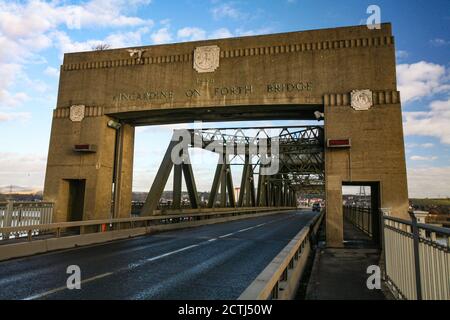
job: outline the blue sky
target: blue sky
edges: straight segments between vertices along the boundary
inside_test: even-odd
[[[58,72],[64,52],[91,50],[92,46],[103,42],[118,47],[270,33],[364,24],[368,16],[365,9],[372,4],[380,6],[382,22],[392,22],[396,39],[398,80],[403,102],[405,138],[410,196],[419,197],[450,196],[450,0],[386,1],[368,1],[346,0],[341,1],[277,0],[222,1],[214,0],[158,0],[12,1],[0,1],[0,187],[12,184],[40,189],[43,184],[50,131],[52,111],[55,106],[58,84]],[[171,130],[167,128],[138,129],[136,148],[136,160],[135,189],[147,190],[159,162],[158,152],[164,150],[165,142],[154,146],[149,142],[169,140]],[[204,174],[199,189],[207,189],[208,174]],[[205,155],[211,165],[215,159]]]

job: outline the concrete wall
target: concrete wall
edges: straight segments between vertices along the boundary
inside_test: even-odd
[[[73,122],[66,118],[57,118],[53,119],[44,191],[44,198],[48,201],[55,202],[53,222],[61,222],[68,221],[67,213],[69,193],[69,179],[86,179],[83,220],[101,219],[111,217],[112,183],[114,164],[114,154],[116,130],[108,127],[107,123],[111,118],[104,115],[92,117],[87,117],[80,122]],[[134,126],[123,126],[124,151],[122,156],[126,158],[121,171],[121,177],[122,192],[119,204],[121,208],[121,217],[130,217],[131,207],[132,166],[134,139]],[[74,152],[73,147],[77,144],[95,144],[98,150],[94,153],[86,153]]]
[[[334,139],[351,138],[352,148],[327,148],[325,154],[326,179],[327,221],[327,240],[329,245],[336,247],[342,246],[343,234],[342,189],[343,182],[380,182],[380,207],[389,208],[394,215],[408,220],[408,199],[404,148],[401,109],[396,91],[392,93],[382,93],[383,99],[376,99],[376,104],[368,111],[356,111],[346,104],[348,97],[341,97],[342,104],[337,105],[337,98],[333,97],[334,103],[328,95],[325,110],[325,133],[327,139]]]
[[[260,36],[143,47],[142,61],[125,49],[66,54],[61,70],[58,100],[54,114],[44,198],[49,201],[57,201],[56,214],[58,221],[65,221],[66,192],[61,179],[87,178],[87,194],[85,206],[85,219],[106,217],[109,213],[114,153],[115,131],[105,125],[110,117],[134,125],[200,120],[291,119],[314,119],[314,111],[325,111],[325,138],[352,138],[353,147],[349,150],[326,150],[327,223],[328,237],[333,246],[342,245],[342,228],[341,187],[343,181],[366,181],[381,182],[382,196],[382,207],[390,207],[396,215],[405,216],[407,206],[406,179],[400,102],[396,86],[395,49],[390,24],[383,24],[381,30],[369,30],[366,26],[338,28]],[[124,214],[131,190],[133,130],[129,127],[123,131],[125,137],[122,154],[120,215]],[[193,67],[194,51],[197,47],[215,45],[220,48],[219,66],[213,73],[198,73]],[[356,89],[370,89],[374,94],[375,104],[369,111],[355,111],[350,106],[350,92]],[[95,154],[75,154],[70,150],[74,143],[96,143],[98,148]],[[85,118],[79,123],[69,121],[70,106],[80,104],[86,106]],[[282,90],[282,85],[297,86],[302,90]]]
[[[129,52],[125,49],[66,54],[62,68],[57,108],[63,108],[78,104],[105,108],[104,113],[122,113],[163,109],[268,105],[323,104],[323,95],[327,93],[343,93],[358,88],[369,88],[374,91],[396,88],[395,73],[395,54],[390,24],[384,24],[380,30],[369,30],[364,26],[287,33],[271,35],[194,42],[144,47],[142,64],[137,62],[136,57],[130,58]],[[220,65],[213,73],[198,73],[193,67],[193,53],[196,47],[215,45],[220,47]],[[282,84],[299,82],[310,85],[302,91],[269,93],[267,86],[275,83]],[[167,98],[159,97],[152,99],[116,99],[122,93],[162,92],[168,93]],[[252,92],[217,94],[215,89],[252,86]],[[201,94],[190,97],[186,93],[195,89]]]

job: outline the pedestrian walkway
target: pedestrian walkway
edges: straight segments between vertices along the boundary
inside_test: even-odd
[[[380,255],[380,250],[375,248],[368,237],[346,222],[344,227],[346,239],[351,239],[346,244],[346,248],[324,248],[318,247],[316,253],[313,267],[311,273],[306,294],[306,300],[385,300],[387,295],[385,294],[386,290],[368,290],[366,283],[368,278],[371,274],[367,274],[367,268],[372,265],[379,265]]]

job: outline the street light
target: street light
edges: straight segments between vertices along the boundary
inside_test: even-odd
[[[109,120],[107,124],[108,126],[108,127],[112,128],[116,130],[119,130],[121,126],[122,125],[118,122],[114,120]]]

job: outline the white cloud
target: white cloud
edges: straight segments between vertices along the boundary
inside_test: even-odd
[[[432,143],[424,143],[420,144],[416,143],[409,143],[405,145],[407,146],[405,147],[410,148],[430,148],[434,147],[434,144]]]
[[[232,3],[223,3],[213,8],[211,11],[212,14],[214,19],[230,18],[234,19],[238,19],[243,17],[244,16],[237,8],[236,9]]]
[[[180,29],[177,33],[177,37],[183,41],[193,41],[202,40],[206,38],[206,31],[200,28],[194,27],[187,27]]]
[[[409,53],[407,51],[403,50],[397,50],[396,53],[396,58],[399,60],[406,59],[409,55]]]
[[[111,48],[127,47],[141,45],[142,43],[142,39],[145,34],[149,33],[150,28],[146,27],[142,27],[135,31],[129,32],[122,32],[114,33],[110,35],[105,38],[104,42],[111,45]]]
[[[435,94],[450,90],[450,84],[448,84],[448,72],[444,66],[424,61],[422,61],[412,64],[401,64],[397,66],[397,70],[398,88],[401,93],[402,101],[404,103],[415,101],[425,97],[429,97]]]
[[[56,1],[48,2],[36,0],[24,3],[20,3],[3,1],[0,2],[0,30],[9,37],[22,38],[28,38],[32,35],[39,35],[55,28],[60,25],[64,25],[70,29],[77,29],[89,27],[133,27],[153,24],[153,20],[144,20],[138,17],[130,16],[124,14],[129,8],[151,3],[148,1],[135,1],[130,5],[128,1],[124,0],[93,0],[77,5],[69,5]]]
[[[137,46],[142,45],[142,39],[145,34],[149,33],[150,28],[146,27],[142,27],[134,31],[126,32],[118,32],[110,34],[103,39],[93,39],[85,41],[73,41],[64,31],[56,31],[52,33],[52,38],[55,39],[55,45],[59,48],[61,57],[65,53],[76,52],[91,51],[95,47],[102,44],[108,44],[111,49],[116,48]]]
[[[11,185],[18,186],[32,186],[41,189],[43,185],[46,163],[46,158],[44,155],[31,153],[30,154],[20,153],[0,152],[0,185],[5,186]]]
[[[423,156],[413,155],[415,156],[411,156],[410,159],[414,161],[433,161],[438,159],[438,157],[436,156]]]
[[[30,119],[31,117],[30,113],[24,112],[0,112],[0,123],[3,122],[15,120],[25,121]],[[1,163],[0,166],[1,168]]]
[[[210,39],[216,39],[229,38],[233,36],[233,33],[226,28],[220,28],[212,32],[209,36]]]
[[[273,29],[270,27],[264,27],[259,29],[253,30],[245,30],[240,28],[235,30],[236,35],[239,36],[252,36],[256,35],[267,34],[273,32]]]
[[[12,93],[8,90],[0,89],[0,110],[3,109],[15,108],[21,105],[25,102],[30,99],[28,95],[26,93],[22,92]]]
[[[182,41],[194,41],[206,39],[215,39],[230,38],[234,36],[248,36],[267,33],[269,33],[273,30],[270,28],[264,28],[253,30],[246,30],[238,28],[233,32],[226,28],[221,28],[214,30],[208,34],[205,30],[197,27],[186,27],[181,29],[177,33],[177,38]]]
[[[139,6],[149,4],[151,0],[92,0],[73,5],[69,4],[65,1],[50,1],[34,0],[22,2],[0,0],[0,109],[19,106],[28,96],[24,93],[11,89],[20,79],[24,85],[40,92],[47,91],[46,85],[40,81],[32,80],[25,74],[24,64],[45,63],[45,59],[39,56],[40,52],[54,45],[55,40],[61,50],[76,51],[91,50],[92,46],[101,42],[97,40],[82,42],[74,42],[66,35],[57,29],[64,26],[70,29],[109,27],[141,27],[134,33],[116,33],[109,36],[105,40],[116,46],[122,46],[133,45],[140,40],[140,36],[144,31],[148,32],[149,28],[153,25],[153,21],[139,18],[128,14]]]
[[[450,41],[445,40],[440,38],[437,38],[430,40],[430,42],[432,45],[437,47],[449,45],[450,43]]]
[[[186,27],[178,31],[177,36],[181,41],[193,41],[207,39],[216,39],[229,38],[235,36],[232,32],[226,28],[221,28],[214,30],[208,34],[205,30],[195,27]]]
[[[44,74],[51,77],[57,77],[55,78],[59,77],[59,72],[60,74],[59,70],[53,67],[48,66],[44,71]]]
[[[432,143],[423,143],[425,144],[420,144],[420,147],[426,148],[430,148],[434,147],[434,144]]]
[[[448,186],[450,185],[450,167],[438,167],[424,166],[426,167],[414,168],[408,168],[408,182],[409,196],[415,198],[423,198],[427,197],[431,198],[436,197],[450,197],[450,190]]]
[[[412,135],[436,137],[444,144],[450,144],[450,99],[444,101],[440,100],[434,101],[430,104],[430,108],[428,111],[414,112],[404,112],[404,131],[405,135]]]
[[[168,27],[164,27],[159,29],[158,30],[151,34],[151,39],[154,44],[161,44],[168,43],[172,41],[172,36],[170,32]]]

